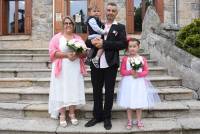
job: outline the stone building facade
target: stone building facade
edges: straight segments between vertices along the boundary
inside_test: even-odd
[[[4,17],[3,19],[4,14],[3,10],[4,4],[6,0],[0,0],[0,6],[3,8],[0,8],[0,20],[3,20],[0,24],[0,48],[48,48],[48,43],[50,39],[54,34],[56,25],[55,22],[56,19],[61,19],[56,12],[55,5],[58,1],[69,1],[67,0],[23,0],[31,3],[31,9],[30,7],[31,15],[31,25],[29,34],[3,34],[2,30],[4,26],[3,26]],[[181,26],[187,25],[195,18],[200,18],[200,0],[177,0],[177,23]],[[127,30],[130,30],[132,26],[134,16],[133,9],[133,5],[136,0],[96,0],[97,3],[101,1],[101,7],[103,10],[108,2],[116,2],[119,7],[119,13],[116,20],[128,26]],[[175,11],[174,4],[174,0],[155,0],[154,3],[158,3],[157,7],[157,11],[162,12],[160,17],[166,23],[174,23],[174,9]],[[94,3],[95,0],[87,0]],[[141,2],[145,2],[147,0],[141,0]],[[59,6],[63,7],[61,2]],[[67,10],[69,9],[64,9]]]
[[[200,0],[164,0],[164,22],[166,23],[170,23],[174,24],[175,22],[175,16],[178,16],[176,18],[176,20],[178,25],[182,27],[192,22],[192,20],[196,18],[200,18]],[[175,5],[177,5],[176,8],[175,10]],[[175,15],[175,11],[176,11],[176,15]]]

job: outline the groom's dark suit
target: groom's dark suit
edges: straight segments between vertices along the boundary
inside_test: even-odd
[[[127,46],[127,42],[126,35],[125,26],[119,23],[115,24],[112,24],[112,25],[107,36],[106,40],[103,40],[103,48],[105,53],[105,57],[108,65],[110,67],[104,68],[95,68],[93,64],[91,62],[91,77],[93,88],[93,95],[94,101],[93,114],[94,118],[98,120],[103,120],[107,119],[110,120],[111,118],[111,112],[113,104],[113,100],[115,83],[117,72],[117,70],[120,64],[119,51],[120,50],[125,49]],[[87,47],[91,47],[89,48],[95,47],[91,44],[91,40],[87,40],[86,43]],[[105,90],[105,98],[104,107],[103,104],[103,95],[102,90],[104,84]],[[101,38],[104,39],[104,37]],[[94,54],[93,57],[95,56]]]

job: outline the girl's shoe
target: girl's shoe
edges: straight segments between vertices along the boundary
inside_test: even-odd
[[[137,121],[137,126],[139,129],[144,127],[144,125],[142,121]]]
[[[128,120],[126,128],[129,130],[132,129],[133,126],[132,121],[133,120]]]
[[[67,123],[65,119],[67,117],[63,116],[60,115],[60,122],[59,122],[61,127],[66,127],[67,125]]]
[[[78,125],[79,121],[78,121],[76,117],[75,119],[75,114],[69,114],[70,122],[71,120],[72,125]]]

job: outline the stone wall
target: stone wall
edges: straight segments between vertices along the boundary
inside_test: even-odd
[[[32,32],[30,36],[25,35],[5,36],[0,36],[0,48],[42,48],[46,48],[48,47],[48,43],[51,37],[52,37],[53,27],[53,18],[52,20],[53,14],[53,0],[33,0],[32,3]]]
[[[193,19],[198,18],[200,17],[200,0],[177,0],[177,11],[178,21],[177,23],[182,27],[192,22]],[[164,22],[167,23],[173,24],[174,22],[174,0],[164,0]]]
[[[52,23],[53,23],[53,5],[53,0],[33,0],[32,15],[32,40],[37,40],[50,41],[48,40],[52,37],[53,27]]]
[[[158,16],[153,7],[149,7],[145,16],[143,24],[143,30],[141,40],[142,47],[144,47],[147,52],[149,52],[152,58],[158,60],[159,64],[162,66],[166,67],[168,70],[169,75],[176,76],[182,78],[183,86],[186,87],[190,88],[194,90],[196,94],[195,97],[198,97],[200,100],[200,67],[200,59],[194,56],[193,56],[179,48],[175,46],[175,41],[174,39],[178,28],[172,25],[161,24]]]

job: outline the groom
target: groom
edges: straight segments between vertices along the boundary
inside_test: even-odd
[[[125,26],[117,22],[116,21],[115,19],[118,13],[118,11],[116,3],[108,3],[107,5],[106,12],[106,16],[107,20],[104,27],[104,30],[108,31],[108,34],[101,38],[96,38],[92,40],[88,40],[86,41],[86,45],[91,48],[94,47],[98,49],[103,48],[104,52],[100,58],[99,64],[100,68],[95,68],[95,67],[91,62],[91,77],[93,89],[93,97],[94,101],[93,110],[93,118],[86,123],[84,127],[89,127],[93,126],[102,121],[104,121],[104,128],[109,131],[112,127],[111,118],[111,112],[113,104],[113,98],[114,94],[115,82],[119,65],[119,50],[125,49],[126,48],[128,44],[127,45]],[[103,106],[103,95],[102,91],[103,85],[105,88],[105,101]],[[94,54],[93,57],[95,56]]]

